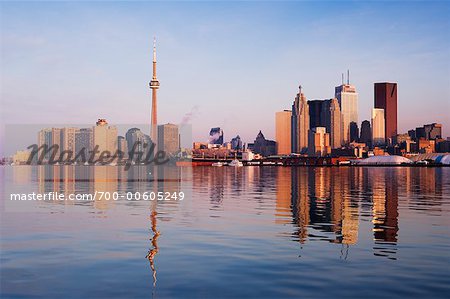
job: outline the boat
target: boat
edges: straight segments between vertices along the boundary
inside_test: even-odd
[[[240,161],[236,159],[232,160],[228,165],[230,166],[239,167],[243,166],[243,163]]]
[[[220,162],[214,162],[216,163],[212,163],[212,166],[216,167],[220,167],[224,166],[224,163]]]

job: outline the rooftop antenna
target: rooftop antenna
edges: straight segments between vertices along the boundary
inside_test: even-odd
[[[342,73],[342,79],[341,82],[342,80],[342,85],[344,85],[344,73]]]
[[[349,85],[349,70],[347,70],[347,85]]]
[[[303,86],[299,85],[299,93],[301,96],[302,92],[302,87]]]

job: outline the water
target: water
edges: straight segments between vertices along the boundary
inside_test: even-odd
[[[17,166],[0,168],[4,192],[1,209],[1,297],[74,297],[151,297],[155,298],[178,297],[320,297],[341,296],[366,297],[401,296],[444,297],[450,290],[450,168],[367,167],[361,168],[213,167],[167,167],[155,170],[136,167],[126,172],[117,167],[53,166]],[[95,190],[120,193],[154,191],[185,192],[185,200],[160,202],[148,201],[42,202],[35,201],[17,202],[8,200],[11,192],[36,192],[91,193]]]

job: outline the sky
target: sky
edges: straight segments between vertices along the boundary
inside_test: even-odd
[[[150,80],[153,36],[157,37],[158,77],[161,85],[158,95],[158,123],[179,123],[184,120],[192,123],[194,141],[207,141],[210,127],[222,127],[226,141],[239,134],[245,142],[252,142],[260,129],[270,140],[275,138],[275,112],[290,108],[300,85],[308,99],[324,99],[334,97],[334,87],[341,83],[341,74],[350,69],[350,83],[356,86],[359,96],[359,122],[369,118],[373,103],[373,82],[398,82],[398,125],[400,133],[427,123],[443,123],[444,136],[450,136],[450,2],[414,1],[327,2],[298,1],[282,2],[1,2],[0,20],[1,124],[94,124],[98,118],[106,118],[110,124],[150,123],[151,94],[147,84]],[[3,144],[5,131],[1,135]]]

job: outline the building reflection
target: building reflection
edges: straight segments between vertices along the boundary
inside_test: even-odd
[[[349,170],[345,168],[341,169],[326,167],[315,168],[293,167],[291,170],[291,199],[293,220],[299,230],[296,233],[300,242],[304,243],[307,239],[312,240],[320,240],[351,245],[356,244],[358,239],[359,210],[358,203],[352,200],[350,194],[350,185],[348,180]]]
[[[308,178],[313,168],[293,167],[291,169],[291,202],[292,208],[293,220],[297,225],[297,232],[294,234],[297,236],[300,243],[304,243],[307,239],[308,235],[308,225],[310,221],[309,200],[309,182]]]
[[[286,224],[292,222],[291,213],[291,198],[292,180],[286,180],[286,178],[291,176],[291,167],[277,167],[276,193],[275,219],[276,224]]]
[[[398,180],[393,178],[401,177],[400,176],[398,168],[382,169],[377,168],[373,170],[372,176],[374,177],[373,182],[372,196],[373,206],[373,218],[372,218],[374,238],[374,255],[386,257],[390,259],[395,259],[397,239],[397,234],[399,229],[398,224]]]

